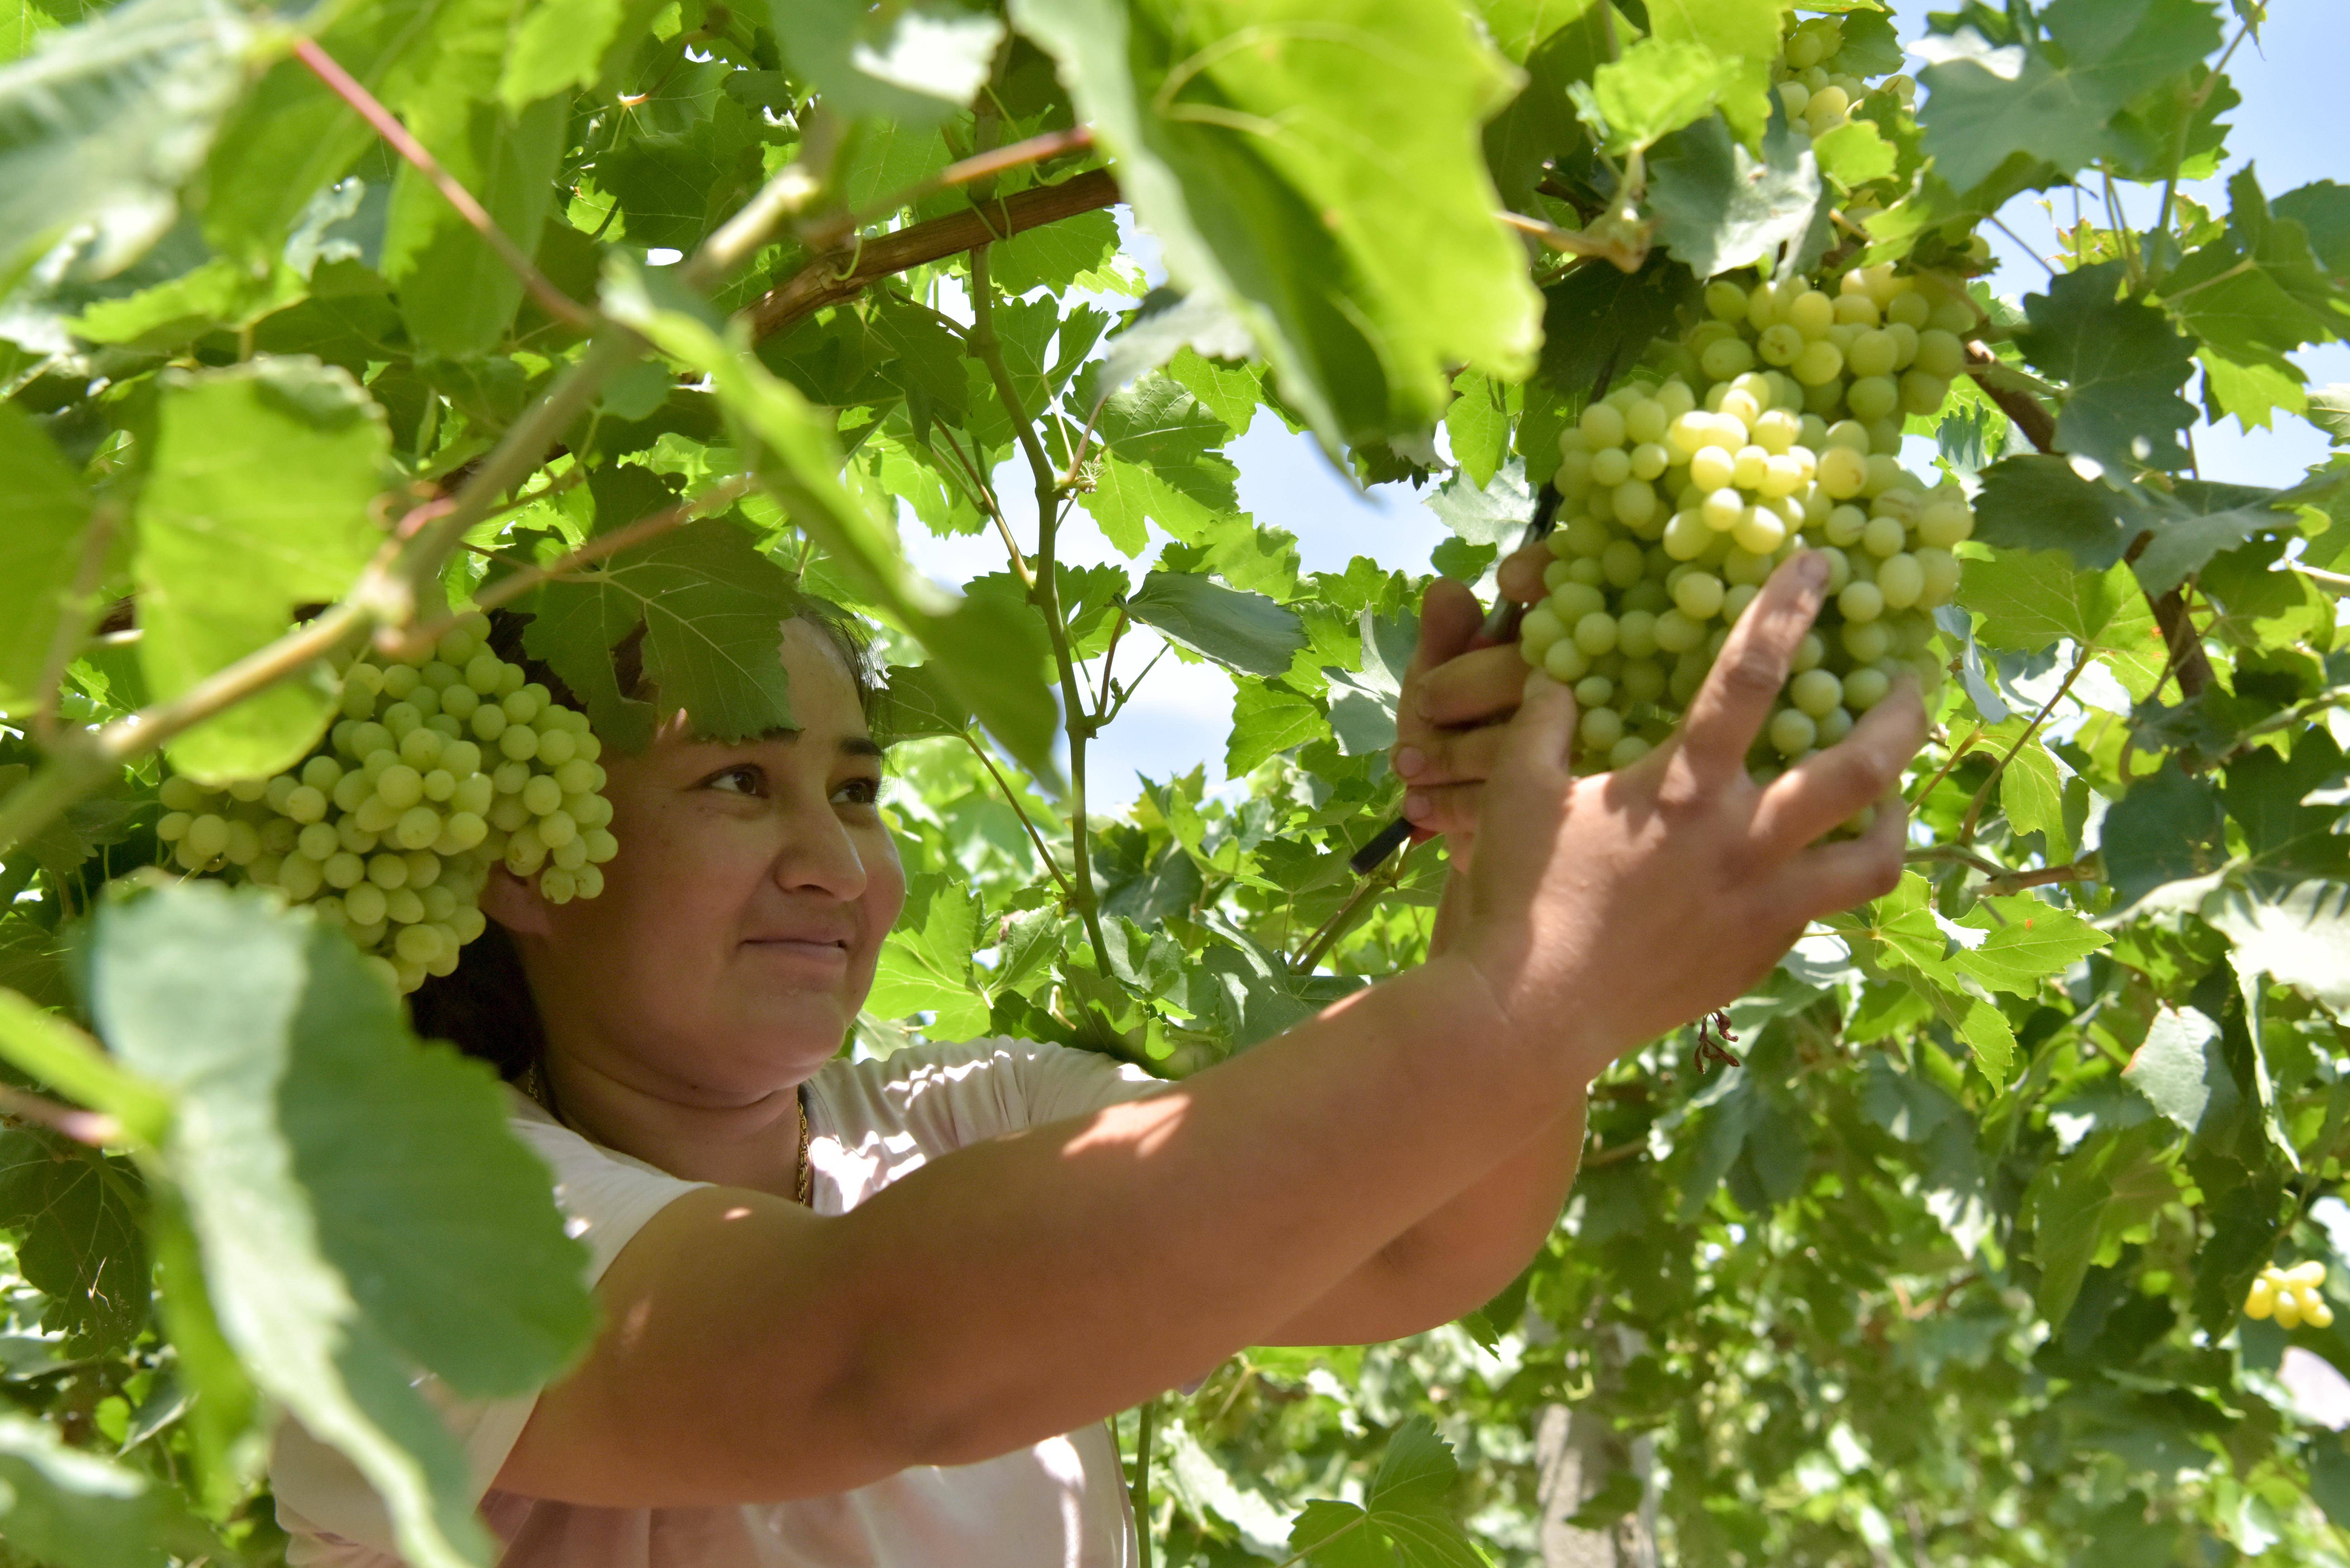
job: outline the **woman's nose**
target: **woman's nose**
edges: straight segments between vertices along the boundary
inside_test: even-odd
[[[826,799],[812,802],[795,801],[786,818],[783,840],[775,859],[773,876],[785,891],[819,891],[847,902],[861,896],[867,882],[866,867],[853,838]]]

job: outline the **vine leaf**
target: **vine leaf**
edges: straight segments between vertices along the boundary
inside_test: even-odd
[[[244,13],[226,0],[135,0],[43,36],[29,56],[0,67],[0,295],[8,294],[34,263],[70,233],[89,228],[78,244],[76,270],[92,277],[112,276],[169,230],[177,214],[179,189],[201,164],[224,117],[244,89],[244,58],[255,37]]]
[[[2185,466],[2190,459],[2177,433],[2195,423],[2195,410],[2179,393],[2194,366],[2194,342],[2173,328],[2161,308],[2118,296],[2126,268],[2119,261],[2083,267],[2053,281],[2048,293],[2024,297],[2029,327],[2017,335],[2018,345],[2032,366],[2067,387],[2055,430],[2060,447],[2126,473],[2137,464],[2166,469]]]
[[[525,284],[418,171],[403,166],[394,183],[385,248],[384,273],[396,286],[403,319],[420,348],[454,360],[482,356],[501,341],[525,296]],[[512,116],[488,101],[473,106],[462,125],[432,149],[450,173],[476,196],[494,223],[515,240],[525,254],[535,253],[552,204],[569,107],[569,98],[548,98]]]
[[[2350,883],[2312,880],[2303,882],[2267,898],[2242,888],[2221,889],[2204,901],[2202,918],[2233,941],[2241,971],[2264,973],[2276,981],[2293,986],[2333,1010],[2350,1009]]]
[[[2051,1324],[2061,1324],[2073,1307],[2093,1256],[2106,1237],[2144,1221],[2177,1193],[2177,1182],[2154,1151],[2151,1126],[2144,1124],[2129,1129],[2098,1134],[2074,1157],[2043,1166],[2027,1191],[2026,1200],[2033,1218],[2035,1251],[2043,1270],[2036,1295],[2040,1310]]]
[[[2116,909],[2126,909],[2165,884],[2208,876],[2224,865],[2228,855],[2224,813],[2219,794],[2206,782],[2189,776],[2172,760],[2158,772],[2136,783],[2107,814],[2102,829],[2101,854],[2107,880],[2115,890]]]
[[[1155,11],[1102,0],[1015,0],[1010,14],[1019,30],[1054,57],[1078,110],[1118,160],[1121,191],[1162,247],[1174,283],[1222,306],[1243,322],[1278,376],[1282,391],[1334,454],[1351,441],[1423,431],[1442,413],[1452,368],[1469,362],[1503,375],[1522,375],[1536,350],[1536,303],[1519,247],[1491,218],[1497,201],[1475,130],[1514,93],[1513,73],[1446,0],[1227,0],[1183,8],[1180,36]]]
[[[1969,560],[1961,597],[1963,605],[1981,618],[1977,633],[1983,642],[1994,647],[2040,651],[2066,639],[2086,648],[2139,596],[2135,581],[2127,568],[2116,565],[2103,571],[2075,570],[2064,558],[2051,551],[2002,551],[1991,557]]]
[[[396,1000],[339,933],[262,895],[192,881],[103,908],[88,956],[92,1009],[117,1059],[174,1095],[180,1106],[160,1152],[196,1239],[219,1329],[255,1377],[317,1440],[340,1449],[387,1502],[403,1557],[426,1568],[489,1562],[492,1543],[473,1515],[473,1490],[463,1453],[411,1380],[421,1366],[463,1398],[520,1394],[541,1385],[571,1357],[596,1324],[579,1244],[567,1237],[540,1163],[505,1130],[505,1095],[485,1069],[442,1046],[420,1047],[408,1033]]]
[[[1451,1449],[1424,1417],[1414,1417],[1395,1431],[1361,1507],[1331,1501],[1310,1501],[1294,1522],[1288,1542],[1292,1552],[1320,1568],[1482,1568],[1489,1561],[1451,1517],[1444,1503],[1458,1477],[1458,1466]]]
[[[961,883],[941,877],[920,876],[910,880],[905,912],[882,949],[866,1011],[879,1018],[902,1019],[922,1012],[934,1014],[930,1034],[946,1040],[972,1039],[988,1032],[989,1000],[974,981],[972,955],[977,942],[981,909],[978,895]]]
[[[1996,46],[1970,26],[1923,39],[1912,51],[1929,62],[1918,75],[1929,94],[1918,111],[1926,150],[1944,180],[1959,192],[1972,191],[2019,154],[2072,173],[2114,147],[2109,124],[2125,105],[2199,65],[2220,42],[2220,21],[2210,5],[2198,0],[2056,0],[2042,16],[2057,55],[2032,42]]]
[[[167,1553],[192,1560],[222,1551],[220,1545],[187,1511],[170,1488],[140,1471],[61,1442],[48,1425],[13,1412],[0,1417],[0,1529],[14,1553],[60,1568],[158,1568]]]
[[[878,115],[905,125],[934,125],[971,101],[986,80],[1005,28],[996,17],[951,5],[926,3],[870,8],[858,0],[771,0],[774,30],[785,51],[834,109],[847,116]]]
[[[2006,923],[1997,927],[1979,947],[1960,950],[1950,959],[1950,968],[1989,987],[2024,996],[2035,995],[2047,977],[2064,973],[2075,961],[2107,945],[2112,939],[2074,912],[2026,896],[1984,900]]]
[[[1793,131],[1783,116],[1774,116],[1763,137],[1760,158],[1732,139],[1728,123],[1712,115],[1681,131],[1658,148],[1652,161],[1650,205],[1661,240],[1700,278],[1773,259],[1788,245],[1802,249],[1819,219],[1824,190],[1813,146]]]
[[[549,663],[588,704],[591,723],[623,745],[650,739],[651,707],[618,692],[611,671],[610,648],[641,625],[645,670],[668,711],[684,710],[698,736],[730,742],[793,725],[786,673],[779,652],[784,626],[798,604],[790,576],[760,552],[743,530],[720,519],[704,518],[615,556],[602,568],[545,583],[531,600],[534,618],[524,633],[525,649]]]
[[[86,487],[41,430],[16,404],[0,402],[0,491],[8,496],[8,525],[0,531],[0,713],[17,713],[38,704],[45,694],[39,691],[64,602],[76,575],[91,506]]]
[[[382,541],[367,511],[381,484],[390,440],[381,411],[349,373],[306,356],[266,357],[220,370],[163,372],[151,465],[138,503],[139,540],[132,567],[140,593],[140,663],[155,697],[167,701],[285,633],[297,604],[331,601],[344,595]],[[300,759],[331,718],[337,683],[321,669],[307,678],[286,680],[182,733],[166,747],[175,766],[207,782],[268,775]]]
[[[910,569],[899,550],[894,526],[842,480],[842,459],[828,420],[821,420],[800,391],[766,370],[741,338],[723,339],[701,303],[676,292],[673,285],[615,258],[604,282],[606,309],[650,338],[665,353],[704,372],[754,462],[760,483],[787,510],[792,523],[821,547],[856,589],[923,645],[941,679],[1035,778],[1049,782],[1060,777],[1052,742],[1060,721],[1053,695],[1036,677],[1043,655],[1035,619],[1018,605],[983,594],[955,599]]]
[[[1201,575],[1152,571],[1126,606],[1131,619],[1155,627],[1171,639],[1230,669],[1264,677],[1279,676],[1287,670],[1295,654],[1307,645],[1306,635],[1297,615],[1263,595],[1229,588]]]
[[[140,1227],[140,1181],[129,1166],[47,1132],[28,1128],[0,1130],[0,1224],[17,1236],[16,1258],[26,1281],[49,1299],[42,1317],[43,1327],[66,1332],[94,1354],[114,1354],[127,1347],[147,1323],[150,1290],[147,1253]]]

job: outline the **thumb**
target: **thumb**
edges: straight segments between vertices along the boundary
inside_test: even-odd
[[[1561,774],[1569,772],[1579,714],[1573,689],[1551,677],[1545,670],[1531,669],[1524,681],[1521,704],[1506,729],[1494,774],[1527,770]]]

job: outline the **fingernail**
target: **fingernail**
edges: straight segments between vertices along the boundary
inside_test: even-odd
[[[1418,747],[1407,745],[1398,749],[1394,755],[1393,763],[1396,772],[1401,778],[1409,779],[1418,777],[1426,768],[1426,758]]]
[[[1422,821],[1430,814],[1431,803],[1430,796],[1423,792],[1414,791],[1407,794],[1403,807],[1405,817],[1415,822]]]
[[[1828,565],[1823,554],[1815,550],[1804,551],[1800,558],[1798,569],[1801,581],[1807,587],[1816,588],[1825,587],[1829,576]]]

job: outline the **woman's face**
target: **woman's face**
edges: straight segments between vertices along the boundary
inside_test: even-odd
[[[766,1094],[804,1078],[837,1052],[871,986],[879,950],[902,904],[905,884],[896,848],[877,808],[882,765],[840,653],[816,626],[788,621],[781,645],[796,729],[724,744],[697,739],[677,721],[639,754],[604,753],[618,850],[599,897],[552,907],[507,878],[491,908],[521,943],[552,1048],[646,1092],[723,1104]]]

